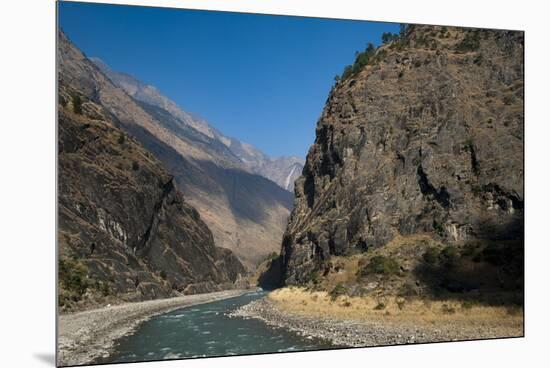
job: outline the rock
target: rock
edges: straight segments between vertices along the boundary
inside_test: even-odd
[[[435,51],[416,41],[422,37],[430,37],[432,26],[414,26],[407,36],[409,45],[402,50],[382,46],[385,52],[375,64],[368,65],[352,78],[339,82],[331,92],[316,128],[316,139],[309,151],[302,175],[296,182],[296,199],[283,240],[283,282],[288,285],[304,283],[311,272],[318,269],[333,255],[341,255],[368,247],[382,246],[398,235],[426,233],[451,243],[476,239],[512,239],[521,237],[523,230],[523,34],[519,32],[484,30],[452,29],[459,36],[455,39],[446,39],[445,44],[436,38],[430,39],[437,46]],[[461,40],[482,31],[479,48],[471,52],[458,51]],[[410,60],[433,59],[436,50],[439,54],[436,59],[444,62],[417,63]],[[329,255],[319,243],[322,233],[329,245]],[[396,72],[394,60],[401,63],[402,75]],[[470,55],[482,57],[477,64],[470,60]]]
[[[366,289],[368,290],[372,290],[376,289],[379,285],[379,283],[377,282],[370,282],[366,285]]]
[[[117,128],[102,107],[82,97],[86,102],[81,114],[76,114],[67,106],[59,105],[59,210],[60,302],[65,309],[80,309],[103,303],[105,296],[118,302],[126,300],[146,300],[178,295],[174,286],[178,285],[192,292],[204,292],[233,287],[233,282],[246,272],[243,266],[230,250],[216,248],[212,234],[195,209],[187,204],[172,177],[160,163],[136,141]],[[60,83],[60,94],[69,96],[81,93],[62,79]],[[94,252],[90,252],[89,244],[94,244]],[[76,286],[74,279],[81,281]]]

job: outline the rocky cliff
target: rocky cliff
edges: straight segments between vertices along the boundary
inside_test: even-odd
[[[295,203],[282,245],[283,280],[287,285],[305,282],[322,263],[334,256],[343,256],[382,246],[398,236],[424,233],[449,245],[475,239],[522,239],[524,194],[523,151],[523,33],[515,32],[412,25],[399,39],[371,51],[367,61],[349,68],[330,93],[316,129],[316,140],[309,150],[303,174],[296,182]]]
[[[111,122],[108,112],[62,80],[59,87],[58,197],[59,229],[59,302],[62,310],[80,309],[107,303],[151,299],[185,293],[193,293],[230,288],[247,272],[230,250],[215,247],[212,234],[195,209],[186,203],[175,183],[174,179],[154,156]]]
[[[131,77],[126,75],[124,81],[118,81],[125,89],[114,83],[61,32],[59,38],[59,74],[61,83],[75,88],[87,99],[102,107],[110,119],[120,128],[135,138],[149,151],[159,159],[174,177],[176,185],[185,194],[187,202],[198,210],[202,219],[212,231],[216,245],[232,250],[246,266],[251,268],[268,254],[279,248],[292,203],[292,194],[269,180],[246,169],[239,158],[222,142],[215,135],[208,125],[182,111],[152,87],[139,84]]]

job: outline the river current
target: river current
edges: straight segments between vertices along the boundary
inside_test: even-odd
[[[118,341],[114,355],[97,363],[129,362],[204,357],[281,352],[325,349],[331,347],[327,343],[314,338],[303,337],[283,329],[271,327],[256,319],[248,319],[237,317],[231,318],[226,315],[241,306],[264,296],[266,292],[252,292],[240,296],[227,299],[180,309],[154,317],[140,325],[135,333]]]

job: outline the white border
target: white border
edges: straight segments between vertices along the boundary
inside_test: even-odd
[[[346,0],[331,1],[263,0],[138,0],[112,1],[107,2],[220,10],[418,23],[428,23],[526,30],[526,256],[526,338],[522,339],[453,343],[319,352],[192,360],[117,366],[122,367],[252,367],[311,366],[319,367],[398,366],[415,367],[540,366],[548,360],[543,349],[548,346],[548,274],[550,259],[546,220],[549,207],[547,186],[549,121],[547,105],[549,82],[547,17],[549,13],[540,2],[498,1],[461,0],[456,2],[401,0],[371,2]],[[2,2],[0,16],[1,54],[0,63],[2,97],[0,147],[1,166],[0,189],[1,221],[0,292],[1,298],[0,325],[2,348],[0,367],[51,367],[54,347],[55,131],[55,77],[54,72],[55,8],[53,0],[12,0]]]

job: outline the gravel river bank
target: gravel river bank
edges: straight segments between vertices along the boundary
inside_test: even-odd
[[[508,326],[500,326],[481,323],[454,323],[450,322],[437,324],[415,321],[404,323],[381,319],[370,321],[343,320],[325,317],[309,316],[283,311],[269,296],[245,305],[234,312],[230,316],[245,318],[256,318],[271,326],[284,328],[303,336],[317,338],[330,341],[334,346],[361,347],[436,342],[507,337],[518,337],[522,335],[522,328],[512,328]]]
[[[87,364],[99,358],[105,358],[111,353],[116,340],[131,333],[143,322],[156,315],[161,314],[184,307],[196,305],[243,295],[252,290],[227,290],[218,292],[185,296],[134,303],[129,303],[71,314],[60,315],[58,321],[58,350],[57,363],[62,366]]]

